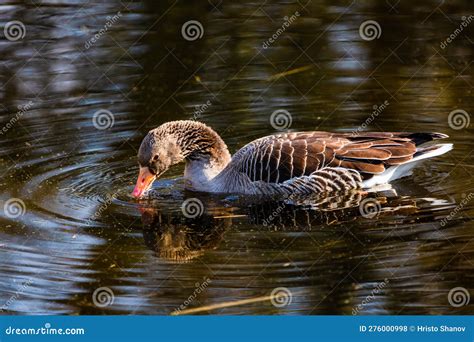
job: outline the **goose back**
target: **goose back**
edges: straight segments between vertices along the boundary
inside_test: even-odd
[[[390,167],[406,163],[413,159],[417,152],[417,146],[431,140],[447,137],[443,134],[435,133],[367,133],[356,135],[344,133],[331,133],[319,132],[301,132],[278,134],[258,139],[246,145],[234,155],[231,164],[238,172],[243,173],[252,181],[261,181],[269,183],[282,183],[296,177],[309,176],[324,168],[343,168],[357,171],[361,176],[365,180],[384,172]]]

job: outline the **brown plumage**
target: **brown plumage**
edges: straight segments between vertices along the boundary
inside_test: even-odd
[[[398,133],[365,133],[355,136],[348,134],[341,134],[321,132],[280,134],[257,140],[254,144],[253,153],[248,154],[241,166],[240,171],[246,173],[252,181],[260,181],[281,183],[294,177],[307,176],[324,167],[341,167],[359,171],[365,180],[373,174],[383,173],[387,167],[405,163],[411,160],[417,152],[418,145],[443,136],[431,133],[422,134]]]

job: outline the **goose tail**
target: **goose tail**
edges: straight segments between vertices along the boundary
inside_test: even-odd
[[[446,144],[438,144],[430,146],[418,148],[416,154],[415,152],[413,159],[408,163],[412,163],[420,160],[434,157],[439,156],[448,152],[452,150],[453,148],[453,144],[449,143],[444,143]]]
[[[412,159],[405,163],[387,168],[386,171],[367,180],[362,183],[362,188],[369,188],[376,185],[388,183],[394,180],[410,175],[413,168],[422,160],[439,156],[445,154],[453,149],[453,144],[449,143],[435,144],[425,144],[429,141],[448,138],[448,135],[440,133],[414,133],[406,135],[414,141],[417,147],[416,153],[414,154]]]

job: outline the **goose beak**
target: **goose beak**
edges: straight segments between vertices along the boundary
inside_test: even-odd
[[[136,185],[132,193],[132,196],[136,198],[140,198],[151,186],[156,177],[156,176],[149,171],[147,167],[140,167],[139,175],[137,180]]]

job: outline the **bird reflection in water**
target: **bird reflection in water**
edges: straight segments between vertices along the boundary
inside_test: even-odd
[[[203,213],[195,218],[187,218],[180,210],[166,210],[169,208],[141,207],[143,230],[143,235],[146,245],[155,252],[156,256],[163,260],[180,263],[189,262],[203,255],[208,251],[217,249],[227,230],[238,229],[238,224],[242,222],[255,225],[256,229],[272,231],[308,231],[359,220],[376,219],[381,219],[385,216],[401,215],[408,217],[417,212],[417,202],[411,198],[402,197],[385,193],[369,193],[362,191],[352,191],[331,197],[313,198],[293,198],[285,200],[266,200],[244,197],[234,199],[206,200],[203,196],[204,208]]]
[[[216,248],[221,240],[226,229],[230,227],[231,221],[228,219],[217,219],[212,215],[205,213],[195,218],[187,218],[180,212],[172,212],[166,213],[154,208],[139,208],[142,214],[143,234],[145,244],[161,259],[174,262],[188,262],[202,255],[206,250],[210,250]]]

